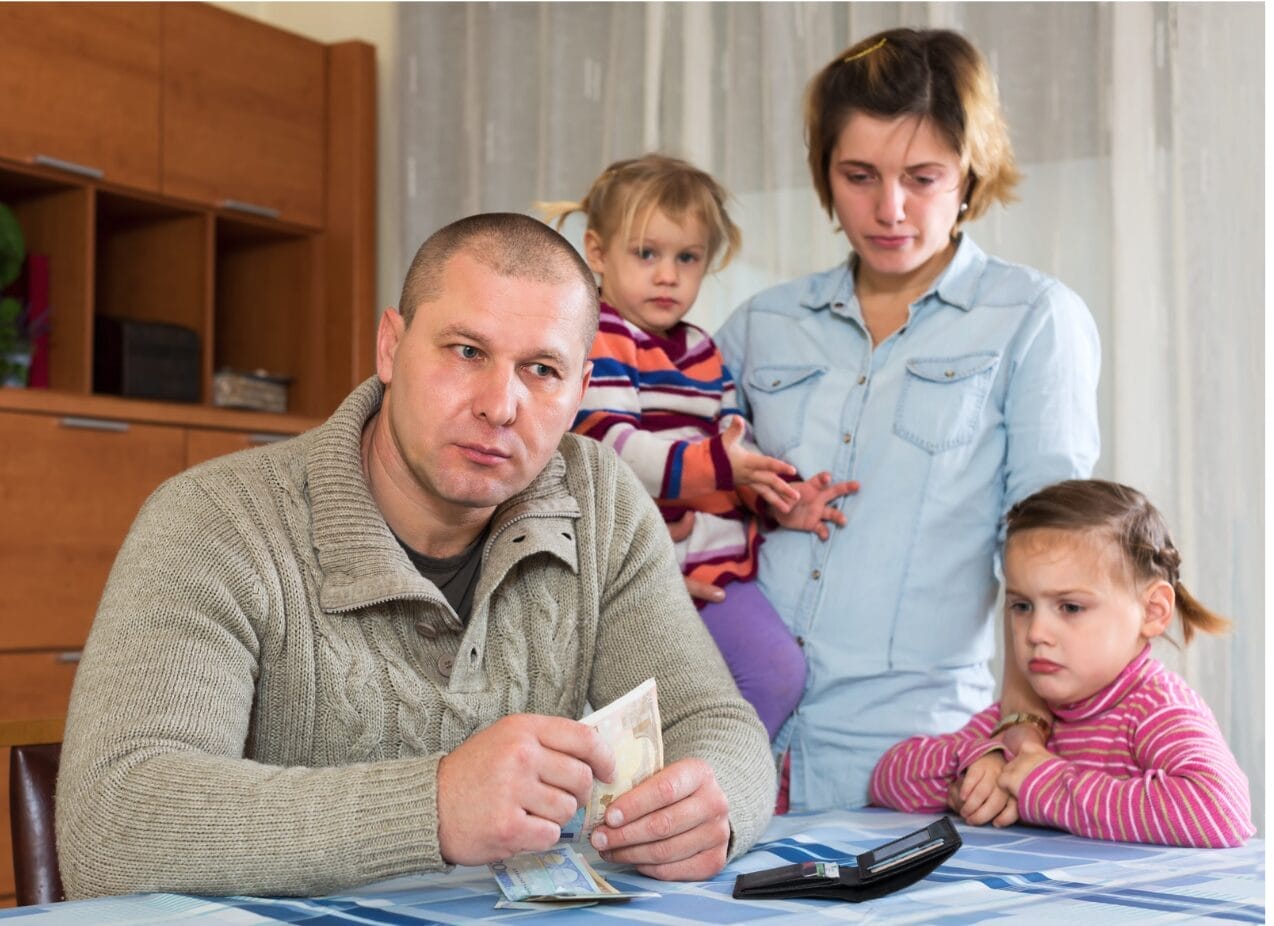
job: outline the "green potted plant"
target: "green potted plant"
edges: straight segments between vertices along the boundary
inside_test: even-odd
[[[20,300],[12,296],[0,296],[0,386],[25,386],[31,359],[31,346],[23,305]],[[24,237],[19,223],[10,209],[0,202],[0,293],[20,275],[26,255]]]

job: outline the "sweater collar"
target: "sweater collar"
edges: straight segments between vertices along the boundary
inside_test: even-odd
[[[1096,716],[1116,706],[1131,692],[1140,687],[1160,670],[1159,664],[1150,658],[1150,647],[1147,643],[1138,656],[1131,661],[1110,684],[1087,698],[1066,705],[1052,706],[1054,716],[1069,722],[1084,720]]]
[[[395,598],[443,601],[442,596],[433,583],[422,577],[396,540],[372,496],[361,466],[361,438],[366,423],[379,411],[384,392],[382,383],[374,376],[357,387],[325,423],[317,428],[305,458],[307,490],[310,502],[312,539],[321,573],[320,604],[327,611],[347,611]],[[496,508],[484,550],[484,560],[495,538],[511,523],[529,516],[578,518],[579,506],[566,487],[566,465],[559,449],[531,485]],[[557,544],[547,551],[575,567],[574,547],[568,550]],[[539,545],[525,544],[526,555],[544,550]]]

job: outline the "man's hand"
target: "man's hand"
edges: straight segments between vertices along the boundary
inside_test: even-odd
[[[453,865],[480,865],[507,858],[520,852],[546,850],[559,840],[561,827],[589,797],[594,777],[610,782],[614,771],[614,753],[593,729],[577,721],[557,717],[523,714],[507,716],[472,736],[439,762],[437,777],[438,834],[442,859]]]
[[[1048,760],[1057,757],[1031,739],[1024,742],[1021,749],[1011,761],[1007,763],[998,777],[998,784],[1016,798],[1024,781],[1033,770]]]
[[[592,835],[592,845],[609,861],[634,865],[641,874],[661,880],[707,880],[725,866],[730,835],[727,800],[710,766],[701,759],[681,759],[666,767],[614,801],[607,811],[604,826],[599,826]]]
[[[774,520],[783,527],[814,532],[821,540],[826,541],[830,535],[825,522],[830,522],[842,527],[848,522],[844,513],[829,504],[836,499],[857,492],[861,485],[856,481],[847,481],[833,484],[831,474],[825,471],[805,481],[789,485],[798,491],[799,498],[787,512],[777,509],[773,513]]]
[[[952,787],[949,802],[952,808],[970,825],[982,825],[989,822],[998,827],[1008,826],[1017,821],[1017,800],[996,782],[1006,764],[1003,754],[997,751],[982,756],[970,765],[962,779],[957,780]]]
[[[752,489],[776,511],[787,512],[800,498],[799,491],[781,477],[797,475],[797,468],[786,462],[748,449],[741,444],[746,431],[746,422],[740,416],[732,415],[726,429],[721,433],[723,447],[730,462],[735,485]]]

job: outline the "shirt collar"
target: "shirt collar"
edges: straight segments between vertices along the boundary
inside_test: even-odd
[[[1156,673],[1158,664],[1150,659],[1150,645],[1146,644],[1138,656],[1131,661],[1109,685],[1085,699],[1067,705],[1053,706],[1053,712],[1058,718],[1070,722],[1084,720],[1098,715],[1118,704],[1127,694],[1139,687],[1150,677]]]
[[[987,255],[967,233],[963,233],[952,260],[917,303],[934,294],[944,302],[965,311],[973,307],[982,275],[987,263]],[[816,310],[834,307],[837,303],[848,305],[853,300],[854,286],[852,269],[855,257],[851,256],[845,263],[829,272],[813,275],[799,304],[805,307]]]

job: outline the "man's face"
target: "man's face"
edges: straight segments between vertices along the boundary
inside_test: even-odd
[[[584,331],[590,313],[589,294],[582,281],[571,278],[557,284],[501,275],[463,251],[453,256],[444,269],[442,293],[436,301],[419,304],[409,327],[393,309],[384,313],[378,335],[378,374],[386,386],[381,422],[388,425],[394,449],[415,485],[399,486],[440,516],[472,516],[472,509],[490,510],[526,487],[543,470],[577,413],[590,372]]]

